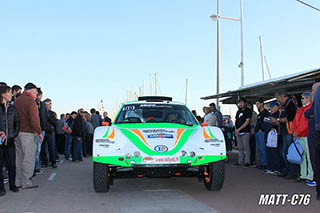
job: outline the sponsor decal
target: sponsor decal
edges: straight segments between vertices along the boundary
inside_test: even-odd
[[[99,144],[99,147],[105,148],[109,148],[110,145],[108,144]]]
[[[180,161],[179,157],[147,157],[143,158],[142,162],[145,163],[155,163],[159,164],[168,163],[180,163]]]
[[[154,159],[151,157],[145,157],[142,159],[143,163],[153,162]]]
[[[143,133],[175,133],[175,131],[173,130],[159,129],[145,129],[144,128]]]
[[[154,149],[156,152],[160,152],[163,153],[168,151],[168,147],[164,145],[158,145],[154,147]]]
[[[96,139],[95,142],[98,143],[103,143],[114,144],[115,142],[116,141],[112,141],[109,139]]]
[[[208,143],[223,143],[223,140],[220,140],[216,138],[214,139],[206,139],[205,142]]]
[[[130,105],[128,106],[124,106],[122,110],[123,111],[134,111],[135,109],[135,105]]]
[[[146,107],[151,108],[168,108],[172,109],[173,107],[174,106],[163,104],[165,105],[161,104],[142,104],[141,103],[140,108],[148,108]]]
[[[173,138],[173,135],[171,134],[152,134],[148,135],[148,138]]]

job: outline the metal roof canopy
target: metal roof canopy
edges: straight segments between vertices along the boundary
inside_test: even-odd
[[[274,98],[275,92],[281,89],[285,90],[290,95],[295,95],[300,94],[306,91],[311,91],[312,84],[320,80],[320,68],[310,70],[288,75],[281,77],[264,81],[251,84],[241,87],[237,90],[229,91],[224,93],[203,97],[200,99],[206,100],[219,98],[223,99],[219,101],[225,104],[234,104],[238,103],[238,98],[243,97],[250,101],[254,103],[256,99],[261,98],[267,100]]]

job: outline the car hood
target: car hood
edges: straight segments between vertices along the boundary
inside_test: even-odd
[[[197,128],[179,124],[157,123],[153,123],[151,124],[126,124],[116,125],[115,127],[125,136],[141,150],[152,150],[153,154],[159,153],[165,153],[167,154],[174,153],[180,149],[186,142],[192,134]]]

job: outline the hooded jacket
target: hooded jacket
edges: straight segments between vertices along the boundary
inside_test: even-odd
[[[1,131],[5,132],[7,139],[5,143],[3,144],[7,144],[9,146],[14,144],[14,138],[17,137],[18,133],[19,133],[20,125],[18,114],[15,106],[10,104],[9,104],[6,108],[4,104],[0,104],[0,131]]]

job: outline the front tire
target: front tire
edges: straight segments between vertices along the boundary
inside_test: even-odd
[[[222,188],[224,183],[225,169],[225,162],[223,161],[219,161],[217,162],[209,163],[208,165],[204,166],[204,184],[207,189],[211,191],[218,191]]]
[[[103,164],[95,162],[94,161],[93,175],[93,179],[95,192],[100,193],[104,192],[108,192],[110,184],[110,175],[109,168],[107,164]]]

